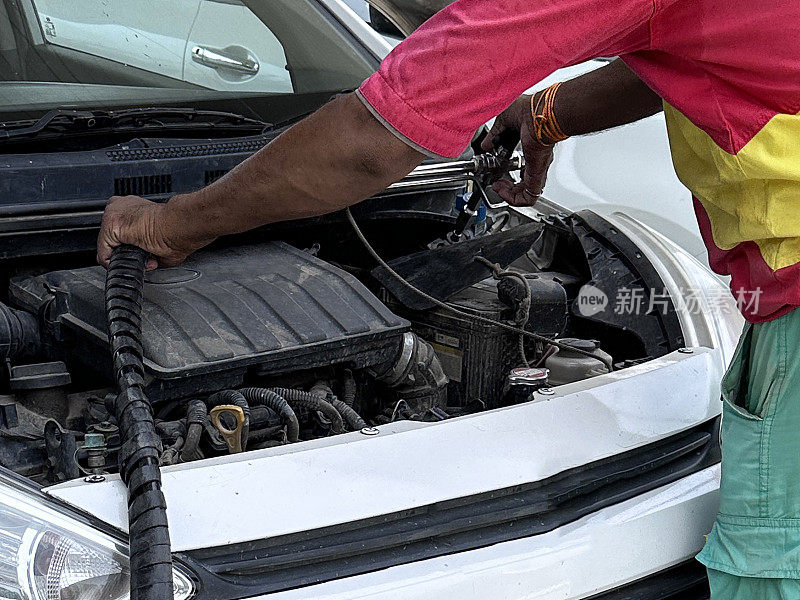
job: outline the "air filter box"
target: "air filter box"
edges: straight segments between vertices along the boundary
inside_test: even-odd
[[[144,362],[149,381],[148,390],[153,400],[181,397],[240,385],[248,370],[261,376],[344,363],[358,369],[392,358],[410,324],[394,314],[351,275],[307,253],[281,242],[270,243],[196,253],[182,267],[152,271],[146,277],[142,317]],[[45,315],[54,348],[61,349],[71,363],[79,362],[109,377],[111,370],[104,304],[105,271],[101,266],[56,272],[12,281],[11,294],[15,303],[32,312]]]

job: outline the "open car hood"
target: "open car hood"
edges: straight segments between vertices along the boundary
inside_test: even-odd
[[[370,4],[382,13],[397,26],[403,34],[408,35],[434,14],[450,4],[454,0],[367,0]]]

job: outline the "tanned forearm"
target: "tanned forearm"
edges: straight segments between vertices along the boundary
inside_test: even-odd
[[[572,136],[594,133],[633,122],[657,113],[663,109],[662,99],[653,91],[621,60],[617,59],[606,66],[563,83],[555,100],[554,111],[565,134]]]
[[[152,257],[148,267],[178,265],[186,256],[220,236],[238,233],[272,222],[314,216],[337,210],[368,198],[406,175],[423,160],[423,155],[400,140],[368,111],[354,94],[339,97],[290,129],[214,184],[196,192],[174,196],[167,204],[156,204],[137,197],[113,197],[108,204],[98,240],[98,261],[106,266],[114,246],[130,243],[146,249]],[[562,85],[553,108],[563,131],[571,136],[589,133],[628,123],[659,111],[661,102],[620,60]],[[526,164],[523,181],[517,185],[503,178],[494,186],[499,195],[515,206],[534,204],[544,185],[545,175],[552,158],[552,147],[538,143],[534,136],[529,97],[523,96],[495,120],[493,134],[509,126],[521,132]],[[491,148],[490,138],[483,143],[487,150]]]
[[[201,246],[220,236],[242,232],[272,222],[316,216],[343,208],[373,195],[404,176],[419,164],[425,157],[399,139],[374,118],[355,95],[351,94],[336,99],[287,131],[218,181],[199,191],[174,197],[166,205],[159,225],[169,232],[168,238],[179,231],[191,247]]]
[[[398,139],[373,117],[353,94],[338,98],[307,119],[294,126],[269,145],[215,183],[200,191],[175,197],[168,204],[164,215],[166,227],[173,231],[182,227],[190,239],[201,241],[244,231],[271,222],[315,216],[340,209],[371,196],[405,175],[422,161],[423,156]],[[570,136],[599,131],[634,121],[655,113],[661,108],[661,100],[620,59],[605,67],[564,83],[556,99],[555,110],[563,130]]]

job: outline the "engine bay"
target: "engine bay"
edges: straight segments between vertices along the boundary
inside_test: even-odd
[[[660,356],[683,345],[674,310],[624,314],[609,308],[592,314],[581,308],[581,291],[586,285],[612,296],[618,288],[640,289],[645,296],[664,285],[637,247],[594,213],[564,214],[546,207],[535,217],[491,209],[483,226],[470,229],[470,237],[491,244],[495,235],[521,236],[526,251],[503,268],[518,274],[510,279],[487,274],[447,298],[447,307],[411,309],[372,276],[374,263],[341,217],[284,227],[223,242],[195,254],[181,267],[148,272],[140,300],[145,390],[153,406],[162,466],[359,431],[369,435],[372,428],[397,420],[434,422],[536,400],[538,389],[578,381]],[[0,401],[0,434],[5,439],[0,464],[42,484],[117,472],[120,432],[112,409],[115,393],[105,305],[105,270],[86,261],[55,271],[41,265],[19,269],[9,281],[1,341],[7,375]],[[428,242],[445,231],[453,221],[431,211],[362,213],[359,220],[380,254],[390,259],[430,250]],[[508,330],[497,323],[516,324],[532,334],[560,341],[562,348]],[[520,278],[530,290],[527,304],[520,293]]]

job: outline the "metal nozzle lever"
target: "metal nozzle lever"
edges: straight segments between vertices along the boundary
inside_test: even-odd
[[[234,405],[219,405],[211,409],[210,414],[210,420],[212,424],[218,431],[228,446],[230,454],[243,452],[242,443],[242,432],[245,421],[244,411],[241,407]],[[229,415],[234,419],[235,425],[233,429],[228,428],[222,421],[222,416],[226,414]]]
[[[472,217],[476,214],[481,202],[485,197],[484,188],[498,179],[509,170],[509,161],[520,138],[519,130],[507,129],[492,139],[494,151],[475,157],[475,171],[474,188],[469,199],[457,217],[454,230],[447,237],[450,242],[455,242],[459,241]]]

